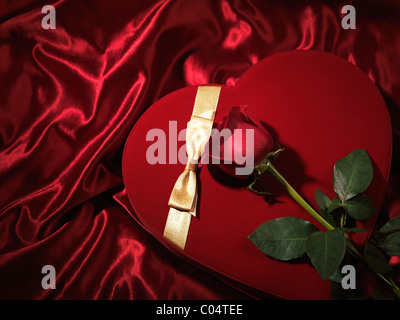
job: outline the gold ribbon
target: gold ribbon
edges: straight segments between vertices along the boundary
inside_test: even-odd
[[[170,199],[168,204],[170,207],[164,231],[164,237],[181,249],[184,250],[191,220],[192,215],[196,217],[196,210],[198,197],[197,182],[197,174],[196,174],[198,162],[210,137],[216,110],[218,103],[221,87],[217,86],[199,86],[197,92],[191,118],[187,125],[186,138],[186,146],[188,161],[184,170],[178,178],[171,193]]]

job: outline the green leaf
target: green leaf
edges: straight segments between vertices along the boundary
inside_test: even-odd
[[[328,213],[330,213],[339,208],[343,206],[342,202],[337,198],[334,198],[331,202],[328,208]]]
[[[335,220],[330,213],[322,213],[322,216],[331,226],[335,227],[337,224]]]
[[[380,231],[383,232],[387,232],[396,231],[400,230],[400,216],[396,216],[398,217],[395,217],[390,220],[385,224],[381,227]]]
[[[335,272],[343,258],[345,253],[346,244],[345,235],[343,231],[339,229],[335,229],[326,232],[318,231],[310,235],[306,243],[306,249],[307,253],[310,258],[313,265],[323,279],[328,279]]]
[[[330,198],[319,189],[317,188],[314,196],[317,204],[322,214],[328,212],[328,208],[331,202]]]
[[[341,283],[341,282],[343,278],[343,276],[341,272],[340,271],[340,265],[339,268],[335,270],[333,274],[331,274],[328,278],[329,280],[334,282]]]
[[[357,220],[361,220],[362,221],[370,219],[375,213],[376,211],[375,206],[371,199],[365,194],[360,194],[349,200],[345,201],[344,206],[345,209],[348,214],[353,218]]]
[[[385,251],[389,256],[400,256],[400,233],[399,231],[388,235],[379,245],[379,247]]]
[[[379,247],[385,251],[388,255],[393,256],[400,256],[400,231],[396,231],[400,228],[400,217],[395,217],[387,222],[380,230],[380,232],[383,232],[388,233],[379,244]],[[394,233],[389,233],[392,232]]]
[[[341,228],[345,226],[348,214],[347,213],[344,208],[344,204],[337,198],[333,198],[332,202],[328,208],[328,214],[330,214],[332,218],[335,223],[331,225],[342,227]]]
[[[373,177],[373,170],[370,158],[365,149],[358,149],[353,151],[348,155],[337,162],[334,167],[333,179],[334,189],[336,193],[342,201],[344,201],[352,198],[358,194],[366,190],[371,182]]]
[[[387,236],[396,232],[399,232],[400,230],[400,216],[398,217],[396,217],[390,220],[378,231],[374,231],[373,234],[375,238],[382,242]]]
[[[325,194],[319,189],[317,188],[314,196],[321,213],[321,216],[331,225],[335,227],[336,223],[333,218],[328,212],[329,206],[330,206],[332,202],[329,197]]]
[[[309,221],[295,217],[284,217],[268,221],[262,224],[250,235],[248,237],[258,249],[270,257],[279,260],[285,261],[301,257],[306,252],[306,241],[310,234],[317,230]]]
[[[375,272],[384,274],[390,272],[391,268],[385,255],[374,245],[373,244],[370,239],[367,239],[364,249],[364,256],[367,263],[369,267],[370,268]]]

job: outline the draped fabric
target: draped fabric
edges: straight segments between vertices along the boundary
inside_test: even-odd
[[[242,299],[250,297],[224,281],[202,271],[175,256],[162,246],[136,222],[122,181],[121,160],[124,143],[132,127],[144,111],[154,102],[170,92],[190,85],[213,84],[233,85],[248,68],[272,54],[289,50],[316,50],[330,52],[347,60],[361,68],[377,85],[386,101],[393,126],[393,159],[387,193],[379,218],[381,224],[389,218],[400,214],[400,3],[394,0],[298,1],[253,1],[204,0],[200,1],[66,0],[53,1],[19,0],[10,1],[2,0],[0,4],[0,299]],[[56,29],[42,29],[42,6],[51,4],[56,10]],[[44,290],[41,285],[44,265],[54,266],[56,273],[56,289]],[[343,5],[353,5],[356,10],[356,29],[342,29]]]

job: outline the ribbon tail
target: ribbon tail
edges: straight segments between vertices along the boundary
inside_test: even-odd
[[[192,215],[190,212],[182,211],[176,209],[171,207],[168,215],[165,227],[163,236],[168,240],[174,244],[180,249],[184,250],[186,242],[191,220]]]
[[[184,211],[171,207],[170,208],[164,230],[163,236],[168,240],[174,244],[181,249],[184,250],[188,234],[192,216],[196,217],[197,211],[197,207],[198,195],[196,191],[194,198],[192,210],[188,211]]]
[[[195,199],[197,191],[197,177],[195,172],[189,170],[185,170],[179,177],[176,182],[172,191],[170,197],[168,204],[171,207],[173,207],[182,211],[192,211],[195,204]]]

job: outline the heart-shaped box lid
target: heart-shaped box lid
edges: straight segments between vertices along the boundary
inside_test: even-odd
[[[204,165],[199,172],[200,192],[198,217],[192,219],[184,252],[162,238],[169,208],[168,201],[175,182],[185,166],[175,160],[176,156],[167,152],[177,143],[177,151],[183,145],[183,141],[176,141],[178,133],[185,128],[190,119],[197,90],[195,86],[181,89],[166,96],[153,104],[136,123],[127,140],[124,150],[122,166],[124,183],[137,220],[158,240],[177,255],[235,285],[257,294],[270,294],[287,299],[330,299],[329,281],[324,281],[307,260],[296,263],[285,263],[271,259],[258,250],[247,238],[262,222],[284,216],[294,216],[309,220],[320,229],[319,224],[280,188],[276,203],[269,203],[263,198],[245,189],[243,185],[223,175],[211,165]],[[248,70],[233,87],[222,86],[215,118],[216,124],[226,115],[232,106],[247,105],[249,111],[261,120],[285,149],[273,164],[306,200],[315,206],[314,194],[317,187],[333,199],[333,167],[335,163],[355,149],[365,148],[372,159],[374,170],[374,179],[366,192],[379,210],[383,200],[391,162],[392,142],[391,124],[385,103],[379,91],[369,78],[355,66],[340,58],[327,53],[312,51],[292,51],[274,55],[263,60]],[[147,133],[156,127],[166,133],[166,164],[150,164],[146,158],[146,151],[155,142],[147,140]],[[357,244],[363,244],[367,234],[358,234],[351,239]],[[372,229],[377,216],[359,225],[368,229]],[[272,181],[266,177],[264,182],[274,188]]]

